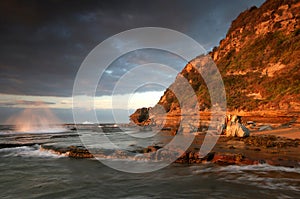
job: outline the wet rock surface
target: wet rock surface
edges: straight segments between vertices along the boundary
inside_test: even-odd
[[[72,158],[93,158],[93,156],[90,152],[89,150],[82,146],[71,146],[65,147],[53,145],[49,145],[45,144],[46,145],[41,145],[42,150],[50,150],[51,152],[56,153],[60,155],[65,155]]]
[[[299,139],[295,139],[295,140],[277,137],[273,135],[264,135],[260,136],[252,136],[241,140],[244,142],[244,143],[250,146],[260,147],[267,148],[273,147],[278,148],[294,147],[298,147],[300,142],[299,142],[300,140]]]
[[[220,165],[249,165],[256,164],[267,163],[271,165],[281,166],[298,167],[300,166],[300,157],[299,155],[300,149],[299,145],[300,141],[299,139],[291,139],[269,135],[260,135],[258,136],[251,136],[246,138],[230,137],[220,137],[217,143],[210,153],[209,153],[204,157],[200,157],[199,151],[198,144],[201,144],[203,140],[203,136],[197,136],[189,150],[185,152],[175,161],[176,163],[191,164],[195,164],[211,162]],[[170,151],[168,156],[177,155],[174,151]]]
[[[265,135],[251,136],[246,138],[230,137],[221,136],[212,151],[205,155],[204,157],[200,156],[199,150],[204,138],[204,135],[196,136],[194,141],[187,151],[181,151],[177,149],[163,148],[163,145],[159,146],[157,145],[145,147],[135,147],[135,150],[130,151],[122,150],[103,150],[99,149],[90,151],[82,146],[75,146],[61,147],[56,145],[46,144],[41,146],[42,149],[51,151],[58,154],[63,154],[72,158],[91,158],[95,157],[100,158],[108,158],[142,160],[166,161],[175,160],[175,163],[186,164],[197,164],[208,163],[208,162],[220,165],[247,165],[267,163],[267,164],[279,166],[300,167],[300,158],[299,154],[300,150],[300,139],[291,139],[269,135]],[[138,157],[139,154],[143,156]]]

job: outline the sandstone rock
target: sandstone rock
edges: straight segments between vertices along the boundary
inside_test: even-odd
[[[163,147],[157,146],[148,146],[148,147],[144,149],[144,153],[156,152],[158,150],[162,148]]]
[[[130,116],[130,120],[134,123],[138,125],[149,125],[151,121],[149,118],[149,110],[152,108],[144,108],[146,107],[138,109],[131,115]]]
[[[225,121],[226,130],[225,131],[226,136],[228,137],[232,136],[233,137],[237,136],[238,137],[248,137],[250,135],[250,131],[242,124],[241,123],[241,117],[236,115],[230,116],[232,115],[228,115]]]
[[[250,165],[254,163],[255,162],[247,158],[244,155],[240,154],[215,154],[213,160],[212,158],[212,162],[221,165]]]

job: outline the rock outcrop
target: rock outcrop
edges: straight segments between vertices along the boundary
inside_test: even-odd
[[[230,116],[232,115],[227,115],[226,117],[224,126],[225,130],[225,135],[228,137],[246,137],[250,136],[250,132],[249,129],[244,126],[241,122],[241,117],[236,115]]]
[[[130,121],[134,123],[134,124],[141,125],[148,125],[150,124],[149,111],[152,108],[144,108],[146,107],[138,109],[131,115],[130,116]]]

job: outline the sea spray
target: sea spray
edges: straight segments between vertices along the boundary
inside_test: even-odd
[[[16,115],[11,116],[6,122],[6,124],[11,124],[15,125],[15,130],[16,132],[27,133],[32,133],[59,132],[63,132],[67,130],[60,125],[62,123],[53,113],[43,102],[36,102],[35,106],[37,107],[35,108],[27,108],[23,110],[23,111]]]

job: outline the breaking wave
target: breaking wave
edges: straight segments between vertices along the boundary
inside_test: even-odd
[[[49,150],[44,150],[39,146],[41,145],[36,145],[32,146],[25,146],[8,148],[4,148],[0,149],[0,154],[3,154],[2,157],[32,157],[49,158],[55,158],[66,157],[62,154],[57,154]]]

